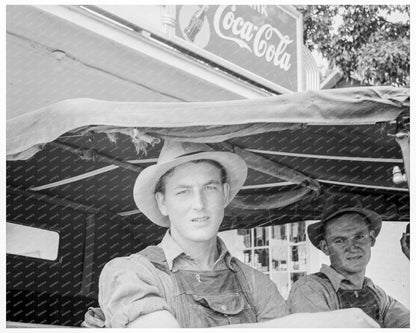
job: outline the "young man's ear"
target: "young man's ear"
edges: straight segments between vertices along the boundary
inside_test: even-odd
[[[168,214],[165,203],[165,198],[163,193],[159,192],[155,193],[155,198],[159,209],[162,214],[162,215],[167,216]]]
[[[224,183],[223,185],[224,199],[224,207],[226,206],[230,195],[230,185],[228,183]]]
[[[319,246],[322,252],[324,252],[325,255],[329,256],[329,252],[327,242],[325,240],[321,240],[319,244]]]
[[[371,246],[372,248],[375,244],[376,240],[375,232],[374,230],[370,230],[369,234],[370,236],[371,242]]]

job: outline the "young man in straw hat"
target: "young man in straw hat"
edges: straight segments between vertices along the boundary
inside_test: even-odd
[[[395,328],[404,327],[410,327],[410,317],[409,310],[378,287],[365,274],[366,268],[371,256],[371,248],[374,244],[382,226],[382,218],[375,212],[358,207],[342,207],[338,204],[334,204],[325,214],[320,222],[309,225],[308,230],[308,236],[313,245],[324,252],[330,259],[330,266],[323,265],[319,273],[312,274],[299,280],[292,286],[288,301],[288,307],[291,313],[302,312],[310,312],[327,311],[354,307],[360,308],[383,327]]]
[[[127,257],[115,258],[105,265],[99,279],[99,303],[102,310],[104,323],[100,321],[100,311],[89,310],[83,326],[92,327],[102,326],[111,327],[207,327],[240,324],[276,327],[377,327],[376,323],[358,309],[318,314],[298,314],[287,316],[286,305],[273,282],[265,275],[233,258],[217,235],[224,216],[224,210],[241,188],[247,176],[247,165],[238,155],[227,152],[207,151],[207,145],[166,141],[156,164],[143,170],[138,177],[134,189],[134,199],[141,212],[153,222],[168,229],[160,245],[149,247],[139,253]]]

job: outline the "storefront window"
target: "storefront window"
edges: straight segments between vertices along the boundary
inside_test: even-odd
[[[290,234],[290,241],[294,243],[302,242],[306,241],[305,222],[300,222],[296,223],[292,223],[287,226],[289,226]]]
[[[246,248],[250,248],[251,246],[251,231],[247,229],[242,229],[238,230],[238,235],[244,236],[243,237],[243,241],[244,245]]]
[[[269,272],[269,249],[255,249],[254,252],[254,267],[259,270],[263,272]]]
[[[254,233],[254,239],[255,243],[254,246],[259,247],[264,246],[268,246],[269,244],[269,235],[268,228],[264,227],[258,227],[253,229]]]
[[[269,227],[271,228],[272,235],[272,239],[277,239],[286,240],[286,225],[276,225],[278,226],[273,226]]]
[[[241,255],[245,263],[268,275],[272,281],[274,281],[283,297],[287,298],[291,285],[301,276],[307,274],[307,249],[305,227],[305,222],[265,227],[258,227],[251,229],[239,230],[236,232],[238,236],[233,243],[232,248],[237,248],[239,243],[243,243],[243,247]]]
[[[302,271],[306,270],[307,259],[306,248],[306,244],[302,244],[300,245],[296,245],[291,247],[291,254],[292,270],[297,271]]]

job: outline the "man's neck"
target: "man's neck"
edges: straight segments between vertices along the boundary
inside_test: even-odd
[[[197,264],[201,270],[212,270],[214,265],[217,260],[219,256],[219,252],[217,246],[217,240],[216,238],[202,242],[195,242],[187,240],[182,239],[180,236],[171,234],[172,238],[177,242],[184,251],[186,255],[192,258]]]

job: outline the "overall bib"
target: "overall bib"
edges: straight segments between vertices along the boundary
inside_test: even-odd
[[[353,308],[353,307],[362,309],[365,313],[376,321],[382,328],[382,319],[380,313],[380,300],[376,293],[369,286],[365,286],[361,289],[354,289],[350,290],[338,288],[337,295],[339,305],[339,309]],[[319,272],[314,274],[324,280],[333,288],[331,283],[329,279],[324,273]]]
[[[234,271],[230,269],[211,271],[179,270],[173,273],[169,269],[162,249],[152,245],[139,253],[143,255],[158,269],[170,275],[172,281],[174,293],[172,303],[168,302],[173,312],[176,319],[182,328],[195,327],[193,328],[220,326],[232,324],[257,322],[252,296],[249,290],[249,286],[243,271],[237,263],[233,265]]]

